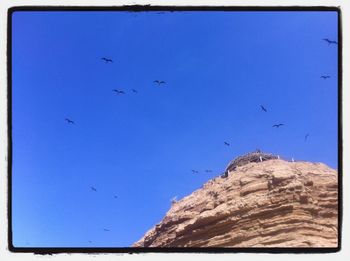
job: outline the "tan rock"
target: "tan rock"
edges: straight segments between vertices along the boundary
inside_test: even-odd
[[[144,237],[134,244],[135,247],[337,247],[338,225],[338,193],[337,172],[321,163],[299,162],[289,162],[277,159],[255,163],[251,163],[237,167],[234,171],[230,171],[227,178],[218,177],[205,183],[202,188],[174,204],[160,223],[146,233]]]

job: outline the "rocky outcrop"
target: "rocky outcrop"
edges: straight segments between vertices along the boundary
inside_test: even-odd
[[[209,181],[201,188],[181,200],[174,203],[162,221],[146,233],[144,237],[132,246],[137,247],[337,247],[338,221],[338,193],[337,172],[321,163],[299,162],[292,162],[276,159],[238,166],[224,178],[218,177]]]

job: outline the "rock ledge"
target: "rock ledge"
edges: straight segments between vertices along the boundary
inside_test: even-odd
[[[229,171],[226,179],[218,177],[209,181],[201,188],[174,204],[160,223],[146,233],[133,247],[337,247],[338,223],[338,193],[337,172],[321,163],[299,162],[292,162],[276,159],[256,163],[249,163]]]

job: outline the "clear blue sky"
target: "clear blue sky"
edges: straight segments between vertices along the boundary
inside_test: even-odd
[[[334,40],[338,37],[336,12],[179,12],[160,14],[153,12],[134,13],[122,12],[14,12],[13,17],[12,51],[13,71],[13,244],[18,247],[127,247],[142,237],[146,231],[159,222],[171,206],[170,201],[175,195],[180,199],[197,189],[208,180],[220,174],[231,159],[258,148],[291,159],[321,162],[337,169],[337,45],[326,43],[323,38]],[[157,79],[167,81],[159,87],[152,82]],[[125,95],[116,95],[112,89],[124,90]],[[105,63],[100,57],[112,58],[114,63]],[[271,127],[277,123],[285,123],[278,129]],[[64,118],[72,119],[76,124],[68,124]],[[259,105],[264,105],[268,111],[263,113]],[[329,79],[321,79],[320,75],[330,75]],[[199,170],[199,174],[192,174],[191,169]],[[224,141],[230,142],[230,146],[225,146]]]

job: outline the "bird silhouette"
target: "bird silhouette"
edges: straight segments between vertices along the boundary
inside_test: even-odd
[[[95,187],[91,186],[90,186],[91,190],[95,191],[96,193],[97,191],[97,189]]]
[[[132,89],[132,92],[137,93],[138,93],[138,91],[134,89]]]
[[[308,132],[305,136],[304,141],[306,141],[308,139],[309,135],[309,134]]]
[[[260,105],[261,109],[265,112],[267,112],[267,109],[262,105]]]
[[[71,120],[67,118],[64,120],[66,120],[68,124],[75,124],[74,121]]]
[[[209,169],[208,169],[204,171],[207,173],[211,173],[213,171]]]
[[[100,58],[106,62],[104,63],[109,63],[107,62],[113,63],[113,60],[109,58],[104,57]]]
[[[327,75],[322,75],[320,78],[326,79],[331,77]]]
[[[229,143],[225,141],[224,143],[226,146],[230,146],[230,143]]]
[[[276,124],[271,127],[275,127],[280,128],[278,127],[285,125],[283,124]]]
[[[159,84],[157,85],[159,85],[167,83],[166,82],[162,80],[156,80],[152,82]]]
[[[121,90],[114,89],[112,90],[118,94],[118,95],[121,94],[125,94],[125,92]]]
[[[191,170],[192,172],[192,173],[196,174],[200,172],[196,170],[191,169],[193,170]]]
[[[339,44],[337,43],[339,42],[330,40],[327,38],[322,39],[327,42],[328,42],[329,46],[331,44]]]
[[[104,228],[104,231],[109,232],[111,230]]]

